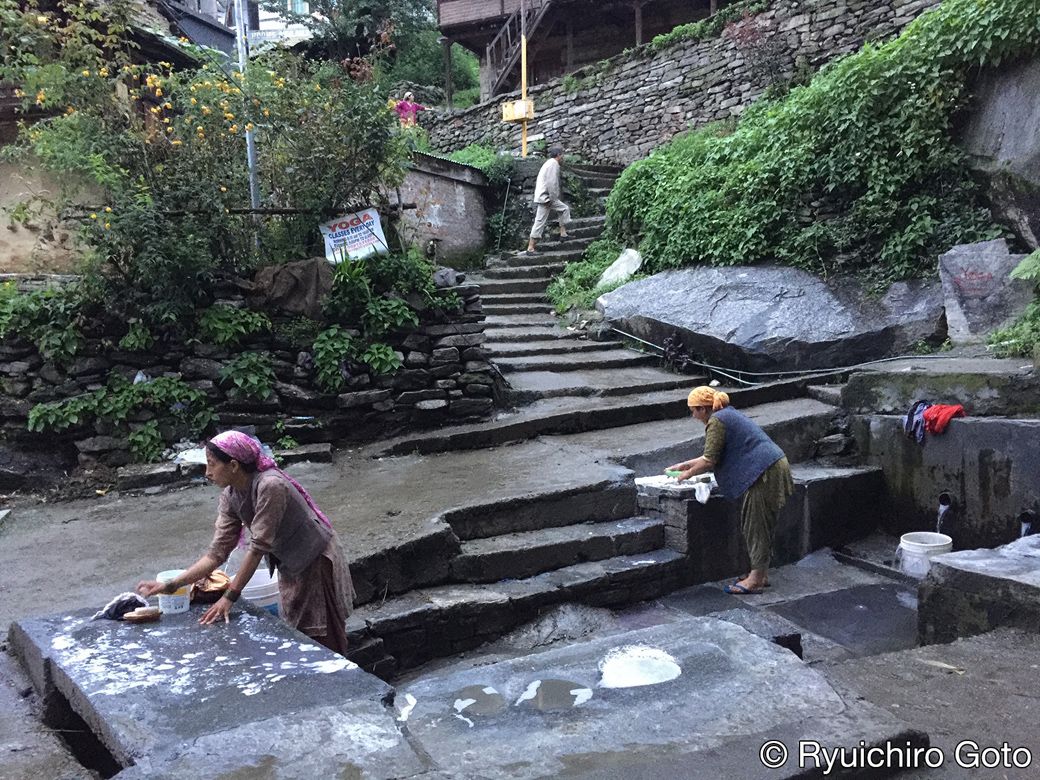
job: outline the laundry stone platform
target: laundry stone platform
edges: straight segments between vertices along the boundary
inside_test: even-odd
[[[164,766],[187,756],[224,753],[233,766],[249,766],[268,759],[276,765],[307,757],[307,745],[320,752],[308,758],[308,768],[340,772],[348,764],[380,776],[417,774],[423,767],[400,733],[384,700],[392,697],[390,686],[298,633],[276,617],[246,604],[232,613],[230,622],[200,627],[201,607],[147,624],[91,619],[92,611],[22,620],[12,625],[9,640],[48,710],[67,708],[80,717],[120,767],[136,765],[141,777],[160,777]],[[212,755],[194,768],[213,770]]]
[[[422,745],[436,765],[453,776],[472,778],[623,777],[783,778],[806,775],[798,760],[798,740],[816,740],[828,748],[883,744],[927,746],[929,738],[855,695],[838,690],[791,652],[724,619],[689,617],[669,623],[556,647],[491,664],[460,661],[400,686],[395,705],[412,740]],[[766,769],[758,756],[768,740],[780,740],[790,749],[790,758],[776,769]]]
[[[919,588],[919,640],[924,644],[951,642],[961,637],[977,635],[1001,627],[1017,628],[1040,633],[1040,535],[1031,535],[994,549],[977,549],[948,553],[932,558],[928,576]]]

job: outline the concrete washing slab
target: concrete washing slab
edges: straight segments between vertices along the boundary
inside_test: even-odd
[[[345,659],[321,647],[274,616],[248,605],[234,612],[230,623],[204,627],[197,624],[202,607],[177,615],[165,615],[158,623],[134,625],[119,621],[92,620],[90,611],[20,621],[11,628],[10,641],[29,673],[36,690],[45,701],[61,697],[82,719],[120,766],[139,764],[154,768],[185,754],[208,756],[220,743],[234,767],[262,762],[277,742],[277,762],[284,762],[321,736],[335,743],[309,765],[338,771],[335,756],[348,756],[351,764],[383,773],[391,768],[410,775],[422,769],[419,761],[400,734],[384,701],[392,695],[392,688]]]
[[[416,678],[399,690],[395,705],[413,744],[419,744],[441,770],[472,778],[603,777],[689,777],[693,765],[698,777],[794,777],[802,772],[795,757],[776,770],[767,770],[758,758],[762,743],[772,738],[787,740],[792,750],[798,739],[819,739],[832,748],[882,743],[889,739],[927,745],[927,738],[879,709],[840,692],[794,654],[727,621],[701,617],[690,617],[667,624],[584,641],[480,667],[462,664],[440,668],[435,674]]]

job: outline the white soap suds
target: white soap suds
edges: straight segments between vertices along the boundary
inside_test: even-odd
[[[599,686],[605,688],[625,688],[659,684],[672,680],[680,676],[681,669],[673,657],[665,651],[644,645],[630,645],[610,650],[599,664],[601,675]]]
[[[536,680],[530,684],[522,695],[515,702],[514,707],[525,701],[532,699],[537,695],[537,692],[541,684],[541,680]]]

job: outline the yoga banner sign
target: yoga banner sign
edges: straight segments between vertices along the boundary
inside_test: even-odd
[[[349,258],[355,260],[389,252],[377,210],[372,207],[363,211],[346,214],[319,225],[324,240],[326,257],[330,263],[337,264]]]

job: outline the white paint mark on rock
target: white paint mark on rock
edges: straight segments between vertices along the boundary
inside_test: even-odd
[[[613,649],[606,654],[599,664],[601,675],[599,686],[605,688],[626,688],[660,684],[674,679],[680,676],[681,668],[671,655],[659,649],[643,645],[629,645]]]
[[[493,686],[487,686],[482,689],[485,694],[490,695],[494,695],[499,693]]]
[[[522,695],[517,700],[513,706],[518,706],[523,702],[534,698],[537,694],[537,692],[541,684],[541,680],[536,680],[530,684]]]
[[[473,721],[460,714],[455,714],[455,718],[456,718],[468,724],[471,729],[474,725]]]
[[[417,703],[417,699],[411,694],[405,694],[406,705],[401,709],[397,720],[400,722],[406,722]]]
[[[310,668],[319,673],[333,673],[341,670],[357,668],[357,665],[344,658],[338,658],[314,662]]]
[[[574,706],[576,707],[585,703],[591,699],[593,695],[593,691],[588,688],[580,688],[569,691],[575,697]]]
[[[476,703],[476,699],[469,698],[465,699],[456,699],[453,706],[457,713],[461,713],[470,706]]]

